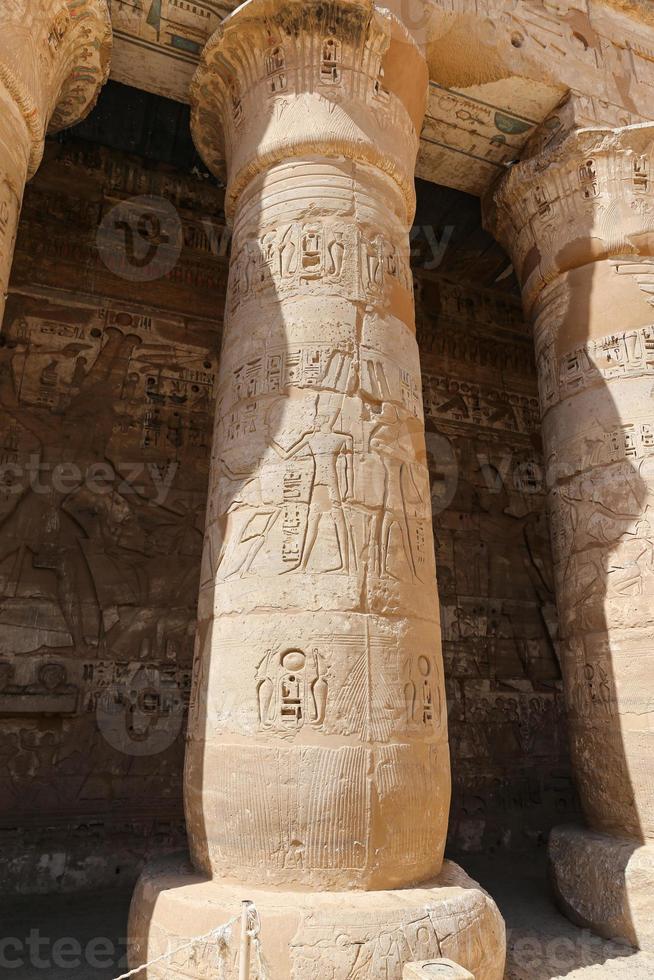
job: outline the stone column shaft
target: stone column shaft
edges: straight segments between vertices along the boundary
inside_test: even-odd
[[[654,884],[654,850],[639,847],[654,838],[654,533],[654,417],[652,400],[654,333],[654,129],[649,125],[616,130],[579,130],[515,167],[496,192],[488,223],[512,253],[523,287],[526,308],[533,320],[540,385],[561,638],[560,644],[574,769],[586,820],[598,837],[573,831],[555,831],[550,847],[565,907],[601,931],[643,945],[653,945],[652,905],[640,909],[639,887]],[[634,861],[640,865],[641,886],[632,884]]]
[[[234,236],[219,385],[209,517],[200,608],[201,647],[187,765],[187,816],[194,863],[209,873],[264,883],[332,888],[393,887],[427,879],[441,868],[449,805],[449,763],[419,359],[415,330],[408,234],[414,211],[413,171],[427,83],[425,63],[407,35],[400,46],[408,63],[404,91],[395,91],[399,65],[381,65],[394,22],[363,4],[290,5],[279,7],[299,32],[292,42],[276,23],[245,19],[208,47],[196,87],[195,140],[211,161],[213,135],[222,128],[229,162],[228,210],[234,210]],[[252,73],[250,51],[262,51],[264,72]],[[315,96],[322,87],[340,94],[333,104]]]
[[[405,204],[393,181],[365,163],[301,157],[275,166],[253,179],[239,201],[235,224],[233,264],[219,382],[216,446],[200,617],[207,674],[207,715],[196,709],[188,754],[187,811],[196,862],[210,872],[276,883],[311,883],[316,887],[391,887],[426,879],[440,870],[449,808],[449,763],[418,355],[414,334]]]
[[[501,921],[492,902],[457,869],[443,863],[450,791],[447,727],[421,386],[409,253],[409,232],[415,208],[414,171],[428,83],[425,59],[402,23],[371,0],[254,0],[238,9],[207,45],[192,93],[194,138],[205,160],[219,174],[227,161],[226,211],[235,224],[219,383],[186,770],[186,809],[192,863],[205,880],[147,872],[133,900],[132,932],[148,955],[174,936],[201,932],[207,909],[230,909],[244,886],[259,908],[271,978],[401,980],[403,963],[440,954],[443,941],[484,980],[502,976],[504,951]]]
[[[100,88],[108,76],[111,41],[110,19],[105,0],[2,0],[0,11],[0,325],[1,327],[19,216],[25,184],[37,169],[42,156],[46,132],[55,132],[77,122],[92,108]]]

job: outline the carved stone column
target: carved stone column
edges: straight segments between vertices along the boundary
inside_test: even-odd
[[[615,130],[577,130],[514,167],[494,194],[494,206],[488,208],[488,225],[513,256],[523,288],[526,311],[533,318],[540,385],[561,632],[561,649],[574,767],[589,830],[559,827],[552,835],[550,849],[554,880],[564,906],[572,916],[606,935],[618,936],[644,947],[654,948],[654,314],[654,127],[647,125]]]
[[[186,772],[186,806],[191,856],[196,873],[145,872],[131,910],[134,965],[236,914],[241,899],[254,899],[261,917],[263,948],[274,978],[401,978],[403,963],[447,953],[483,978],[501,978],[504,959],[503,924],[494,904],[460,869],[443,860],[450,795],[449,755],[419,360],[416,340],[408,232],[414,215],[414,168],[428,82],[425,60],[400,21],[370,0],[251,0],[236,11],[207,45],[192,93],[195,142],[209,166],[219,175],[227,163],[226,209],[234,225],[231,274],[225,321]],[[185,976],[204,977],[202,962],[178,962]],[[235,961],[227,953],[228,976],[235,976]]]
[[[108,76],[111,41],[110,19],[105,0],[3,0],[0,4],[0,326],[2,321],[19,215],[25,183],[35,172],[41,160],[46,132],[55,132],[76,123],[92,108],[100,88]]]

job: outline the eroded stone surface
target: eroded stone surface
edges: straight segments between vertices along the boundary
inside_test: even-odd
[[[426,83],[425,66],[398,23],[357,3],[245,8],[211,44],[196,83],[195,137],[213,166],[224,141],[229,165],[228,208],[236,209],[200,607],[200,645],[187,768],[187,807],[192,852],[198,868],[254,881],[377,887],[422,880],[440,868],[449,801],[446,731],[427,474],[407,235],[412,212],[412,170]],[[411,87],[399,72],[399,57],[411,62]],[[311,45],[318,55],[307,67],[305,51]],[[404,139],[389,143],[398,128]]]

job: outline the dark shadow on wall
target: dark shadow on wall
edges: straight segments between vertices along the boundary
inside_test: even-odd
[[[536,371],[531,331],[525,322],[518,288],[507,254],[481,226],[480,201],[467,195],[418,182],[419,204],[414,262],[418,335],[420,346],[445,660],[454,788],[448,845],[451,853],[544,848],[551,827],[578,815],[578,803],[572,786],[560,665]],[[445,242],[435,270],[432,242]],[[426,216],[437,231],[425,232]]]
[[[102,887],[135,878],[144,859],[184,844],[182,806],[183,712],[189,691],[204,513],[220,308],[226,276],[226,257],[214,252],[203,222],[218,230],[222,216],[222,194],[202,181],[161,166],[68,138],[65,145],[51,141],[42,167],[26,193],[0,353],[0,700],[2,716],[0,762],[2,848],[7,890],[61,891]],[[120,271],[108,267],[98,249],[98,231],[114,207],[137,191],[162,201],[179,216],[179,252],[172,270],[156,280],[139,279],[145,265],[130,266],[124,225],[113,239]],[[135,248],[153,244],[139,241],[138,222],[146,212],[133,206]]]

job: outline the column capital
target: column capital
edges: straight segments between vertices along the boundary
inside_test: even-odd
[[[198,149],[212,172],[229,177],[226,207],[230,214],[240,193],[253,177],[284,159],[327,155],[370,164],[390,175],[402,191],[409,223],[415,208],[414,171],[428,87],[428,72],[425,58],[414,38],[395,15],[370,0],[249,0],[226,19],[207,44],[191,90],[193,135]]]
[[[0,12],[0,102],[6,98],[23,120],[29,134],[28,159],[28,177],[35,172],[42,156],[45,135],[70,126],[81,120],[92,108],[101,87],[108,77],[112,35],[110,17],[106,0],[3,0]]]
[[[484,222],[486,227],[509,252],[522,285],[526,310],[530,313],[544,288],[562,275],[594,262],[619,258],[651,260],[654,255],[654,124],[647,123],[616,129],[583,128],[541,142],[540,152],[514,165],[489,194],[484,204]]]

